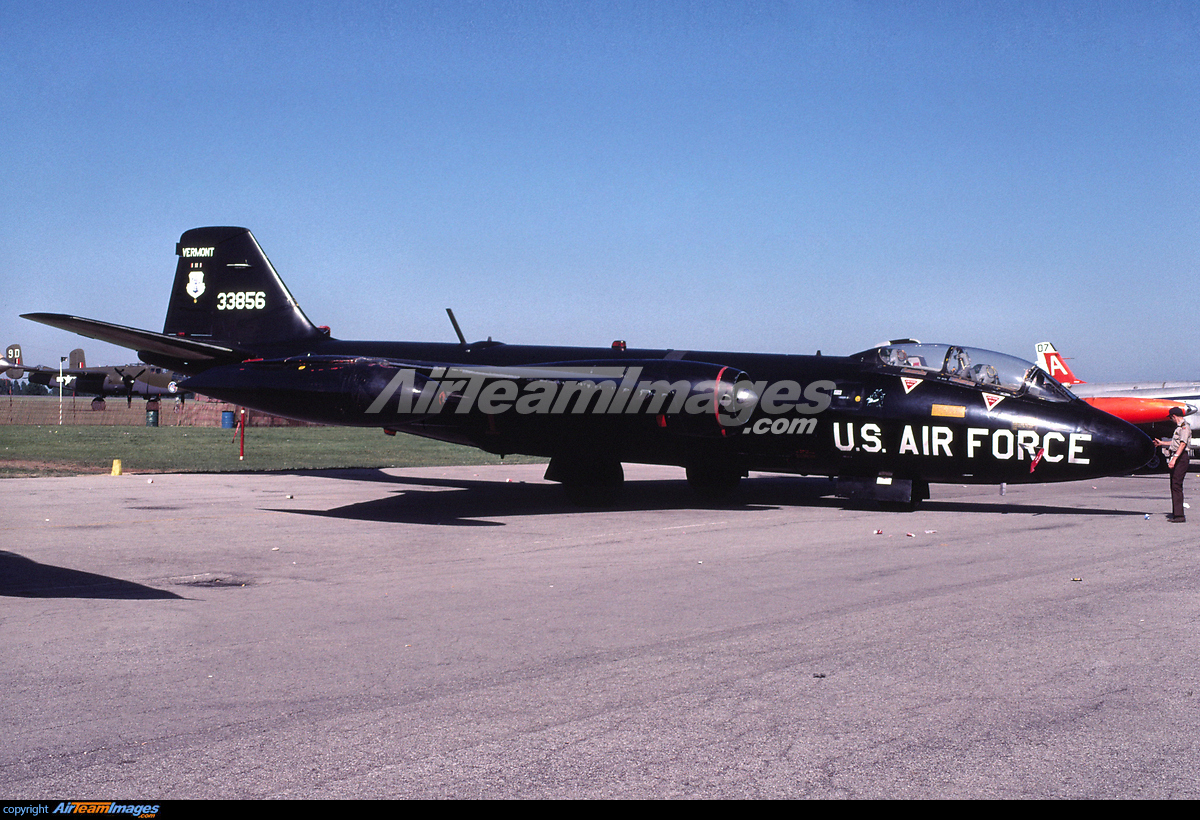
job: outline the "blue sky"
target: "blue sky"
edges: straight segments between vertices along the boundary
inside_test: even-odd
[[[240,224],[252,230],[309,316],[341,338],[453,340],[443,308],[453,307],[468,336],[518,343],[604,345],[619,337],[634,346],[845,354],[900,336],[990,348],[1031,359],[1035,341],[1052,340],[1088,380],[1198,379],[1191,305],[1200,262],[1200,7],[1190,2],[418,2],[322,2],[58,3],[0,4],[0,342],[21,341],[29,363],[51,364],[80,344],[93,364],[129,361],[132,353],[18,319],[31,310],[69,313],[161,330],[180,232],[204,224]]]

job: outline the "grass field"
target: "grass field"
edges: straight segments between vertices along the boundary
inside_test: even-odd
[[[246,458],[239,462],[237,432],[228,429],[189,427],[111,427],[0,425],[0,478],[69,475],[110,471],[114,459],[120,459],[125,472],[217,472],[374,467],[402,467],[491,464],[502,463],[500,458],[476,449],[403,435],[385,436],[381,430],[334,427],[248,428],[245,441]],[[528,463],[540,460],[509,455],[504,463]]]

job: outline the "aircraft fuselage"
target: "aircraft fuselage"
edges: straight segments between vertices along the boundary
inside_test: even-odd
[[[477,447],[493,453],[555,457],[563,452],[586,450],[619,461],[687,465],[699,459],[735,464],[744,469],[830,476],[892,477],[930,482],[1013,483],[1083,479],[1138,467],[1150,457],[1149,444],[1137,430],[1066,395],[1055,401],[981,388],[977,383],[937,373],[864,361],[872,351],[849,357],[664,350],[528,346],[484,342],[469,344],[359,342],[330,339],[301,354],[276,349],[267,360],[220,367],[187,380],[184,387],[267,412],[320,423],[379,427]],[[652,413],[648,404],[618,403],[623,390],[633,396],[639,384],[672,379],[672,373],[654,371],[673,362],[712,363],[710,377],[694,382],[699,400],[722,367],[735,369],[757,398],[754,408],[745,418],[710,419],[705,412]],[[584,380],[609,387],[580,408],[581,397],[562,399],[569,385]],[[525,379],[476,373],[473,368],[533,368]],[[569,372],[553,382],[537,367],[558,366]],[[616,369],[608,378],[580,370],[579,362],[595,370]],[[380,397],[398,377],[399,383],[381,404]],[[536,396],[532,384],[542,381],[546,390]],[[396,374],[412,369],[408,381]],[[433,397],[422,408],[420,395]]]
[[[607,498],[622,482],[622,461],[681,465],[697,490],[719,496],[750,470],[830,476],[881,499],[915,502],[926,496],[929,482],[1015,483],[1072,480],[1132,472],[1152,457],[1151,441],[1134,427],[1087,405],[1029,362],[989,351],[903,340],[844,357],[657,349],[526,346],[488,342],[456,343],[341,341],[308,320],[248,229],[209,226],[186,231],[176,246],[176,271],[162,333],[63,314],[27,314],[27,318],[137,350],[141,361],[191,376],[179,387],[269,413],[326,424],[376,427],[479,447],[491,453],[549,456],[548,478],[580,490],[579,497]]]

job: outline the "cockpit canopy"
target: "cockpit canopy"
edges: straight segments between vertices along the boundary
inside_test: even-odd
[[[865,364],[893,368],[926,378],[942,378],[1012,395],[1025,395],[1049,401],[1073,401],[1074,395],[1032,362],[992,351],[955,345],[931,344],[900,340],[856,355]]]

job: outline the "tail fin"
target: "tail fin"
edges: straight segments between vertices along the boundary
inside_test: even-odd
[[[84,350],[81,348],[76,348],[69,353],[69,367],[72,369],[85,369],[86,367]]]
[[[264,344],[322,339],[328,335],[313,325],[303,313],[249,230],[238,227],[205,227],[185,231],[175,249],[179,259],[164,326],[164,334],[224,342],[236,347],[252,348]]]
[[[1064,385],[1083,384],[1084,381],[1076,377],[1067,365],[1062,355],[1057,351],[1052,343],[1046,342],[1036,343],[1037,364],[1057,381]]]
[[[19,344],[14,343],[7,346],[4,357],[5,363],[14,366],[4,372],[9,378],[18,379],[24,375],[24,370],[20,367],[22,364],[22,352]]]

